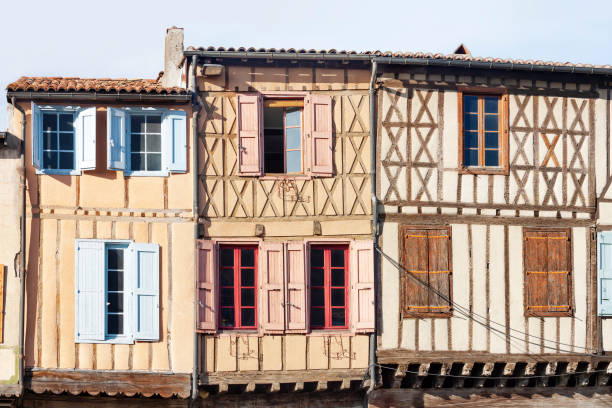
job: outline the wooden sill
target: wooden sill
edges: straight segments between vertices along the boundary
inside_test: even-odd
[[[497,167],[498,168],[474,167],[458,167],[459,174],[463,174],[486,175],[509,175],[509,169],[505,168],[501,168]]]

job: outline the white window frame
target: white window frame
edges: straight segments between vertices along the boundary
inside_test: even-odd
[[[167,168],[167,157],[168,153],[166,147],[165,139],[171,136],[164,134],[163,121],[165,115],[171,111],[169,109],[148,107],[139,108],[125,107],[126,115],[125,165],[124,176],[158,176],[165,177],[169,176],[169,172]],[[161,170],[157,171],[139,170],[131,170],[131,115],[145,115],[149,116],[156,115],[160,115],[161,137]]]
[[[43,135],[42,124],[40,130],[36,130],[37,134],[32,136],[38,138],[39,142],[41,157],[41,169],[36,169],[36,174],[63,175],[81,175],[81,170],[77,168],[77,161],[78,149],[76,137],[76,128],[75,123],[77,114],[81,107],[79,106],[69,106],[47,105],[39,105],[38,107],[41,112],[41,121],[44,113],[53,113],[57,114],[66,113],[72,113],[73,117],[73,169],[44,169],[42,165],[43,157]]]

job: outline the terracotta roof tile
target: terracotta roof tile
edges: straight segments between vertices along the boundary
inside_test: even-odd
[[[134,93],[157,94],[187,94],[187,90],[179,87],[164,88],[159,81],[155,79],[121,79],[99,78],[57,77],[27,77],[23,76],[16,81],[7,86],[7,91],[54,92],[91,92],[114,93]]]

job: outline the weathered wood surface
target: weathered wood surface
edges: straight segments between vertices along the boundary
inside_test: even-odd
[[[249,383],[262,384],[282,383],[309,382],[335,382],[347,380],[352,381],[362,380],[367,373],[367,368],[362,369],[322,370],[308,370],[274,371],[263,372],[255,371],[246,371],[230,373],[226,372],[222,373],[213,373],[200,376],[200,385],[204,385],[224,383],[229,384],[245,384]]]
[[[64,408],[71,407],[86,408],[95,407],[108,408],[123,407],[168,408],[188,407],[190,399],[168,399],[133,397],[117,397],[81,395],[78,396],[66,395],[38,394],[27,392],[23,399],[23,408]]]
[[[330,391],[326,392],[310,392],[288,393],[266,393],[262,394],[252,393],[248,395],[242,394],[238,395],[226,394],[207,396],[200,400],[200,407],[230,408],[231,407],[253,407],[276,406],[290,408],[327,408],[331,407],[338,408],[360,408],[364,406],[364,391]]]

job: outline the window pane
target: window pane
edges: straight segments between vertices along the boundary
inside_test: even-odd
[[[497,131],[498,129],[499,119],[498,115],[485,115],[485,131]]]
[[[331,266],[334,267],[344,267],[345,263],[345,251],[343,250],[331,250]]]
[[[229,248],[222,248],[221,251],[221,257],[220,255],[221,261],[221,265],[224,266],[233,266],[234,262],[234,250]]]
[[[478,164],[478,150],[474,149],[468,149],[464,150],[464,165],[467,166],[477,166]]]
[[[147,154],[147,170],[150,171],[160,171],[161,169],[161,154],[153,153],[155,154]]]
[[[58,167],[58,153],[56,152],[43,152],[43,168],[48,169],[57,169]]]
[[[345,290],[343,289],[332,289],[331,298],[331,305],[334,306],[344,306],[345,304]]]
[[[331,272],[331,285],[334,286],[344,286],[345,284],[345,270],[343,269],[332,269]]]
[[[254,289],[241,289],[241,305],[244,306],[254,306],[255,304],[255,298]]]
[[[108,293],[107,302],[107,311],[110,313],[119,313],[123,312],[123,293]]]
[[[139,115],[132,115],[131,118],[131,130],[130,128],[131,133],[145,133],[145,116]]]
[[[123,265],[124,265],[123,259],[124,251],[120,249],[109,249],[107,255],[108,269],[123,269]]]
[[[221,306],[234,306],[234,289],[232,288],[223,288],[222,290],[221,288],[220,300]]]
[[[283,108],[264,108],[264,128],[270,128],[283,129]]]
[[[286,148],[289,149],[300,149],[301,147],[301,128],[289,128],[287,129],[286,130],[286,144],[287,144]]]
[[[485,165],[488,166],[499,166],[499,154],[498,150],[485,150]]]
[[[320,327],[324,326],[325,322],[324,320],[325,320],[324,316],[325,310],[321,308],[312,308],[311,311],[311,325],[315,327]]]
[[[222,308],[221,311],[221,326],[226,327],[233,327],[235,324],[234,308],[230,308]]]
[[[301,122],[301,114],[302,110],[299,108],[294,108],[287,108],[286,113],[286,126],[300,126]]]
[[[233,286],[234,284],[234,270],[232,269],[222,269],[220,275],[220,282],[221,286]]]
[[[464,95],[463,98],[463,111],[466,112],[474,112],[474,113],[478,112],[478,97],[474,95]]]
[[[478,146],[478,132],[466,131],[464,133],[464,148],[477,148]]]
[[[111,291],[123,291],[123,272],[121,271],[108,271],[108,290]]]
[[[62,150],[73,150],[74,148],[74,138],[73,133],[60,133],[59,136],[59,149]]]
[[[317,269],[313,268],[311,271],[311,286],[324,286],[324,270],[322,269]]]
[[[146,140],[146,146],[147,152],[161,152],[161,135],[147,135]]]
[[[266,129],[264,131],[264,170],[268,173],[284,173],[284,159],[285,155],[284,148],[284,140],[283,129]]]
[[[340,308],[338,309],[332,309],[332,326],[344,326],[345,324],[345,310],[344,308]]]
[[[241,322],[242,326],[254,326],[255,324],[255,309],[249,308],[247,309],[242,309],[241,312]]]
[[[63,152],[59,154],[59,169],[73,169],[74,167],[73,153],[71,152],[67,153]]]
[[[464,121],[463,126],[464,130],[470,130],[477,131],[478,129],[478,115],[476,114],[464,114],[463,121]]]
[[[324,306],[324,289],[311,289],[311,305],[314,306]]]
[[[60,114],[59,117],[59,130],[62,131],[72,131],[73,129],[73,115],[71,114]]]
[[[499,133],[497,132],[485,132],[485,148],[498,148],[499,146]]]
[[[254,249],[242,249],[241,252],[241,266],[244,267],[248,266],[250,267],[254,267],[255,263],[255,253]]]
[[[255,273],[254,269],[242,269],[241,274],[241,285],[244,286],[255,286]]]
[[[299,151],[288,151],[287,154],[287,172],[290,173],[300,172],[301,170],[301,151],[297,150]]]
[[[131,154],[131,162],[130,164],[131,170],[144,170],[145,168],[145,155],[143,154]]]
[[[55,114],[43,114],[43,131],[53,131],[57,130],[57,115]]]
[[[485,113],[498,113],[498,105],[499,97],[485,97],[484,100],[484,105]]]
[[[146,136],[144,134],[142,135],[136,134],[132,134],[130,137],[130,147],[132,152],[144,152],[145,150],[145,140]]]
[[[150,133],[161,133],[161,116],[153,115],[155,116],[147,116],[147,132]]]
[[[320,249],[312,249],[311,252],[311,266],[316,267],[323,267],[324,265],[324,251]]]
[[[123,315],[119,314],[107,314],[107,333],[113,335],[119,335],[123,334]]]
[[[43,133],[43,149],[46,150],[57,150],[57,134],[53,132],[54,133]]]

